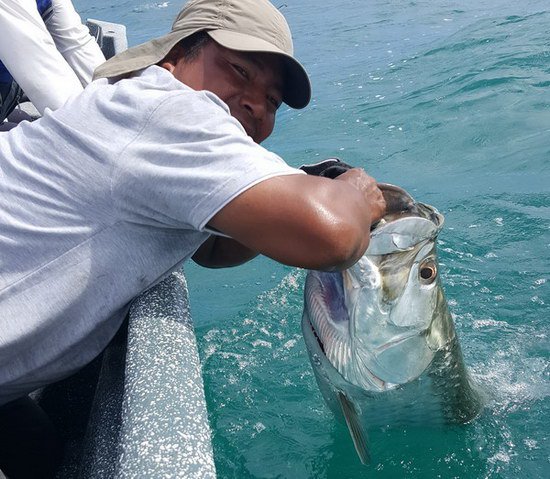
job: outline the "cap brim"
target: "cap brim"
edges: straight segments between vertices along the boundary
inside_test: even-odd
[[[305,70],[301,64],[291,56],[271,43],[253,36],[236,32],[219,29],[214,30],[207,30],[207,32],[216,42],[225,47],[233,50],[249,52],[262,52],[278,54],[282,57],[285,65],[285,81],[283,95],[283,101],[292,108],[300,109],[305,107],[309,103],[311,96],[311,88],[309,78]]]
[[[111,58],[96,68],[94,72],[93,79],[104,78],[112,78],[126,75],[158,63],[167,56],[171,49],[181,40],[196,32],[182,31],[180,30],[149,41],[128,49]]]

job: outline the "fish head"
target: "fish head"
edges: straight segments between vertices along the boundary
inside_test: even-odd
[[[391,212],[372,230],[370,245],[363,257],[353,266],[342,273],[344,287],[345,305],[349,315],[349,333],[353,341],[353,351],[356,356],[354,377],[361,378],[360,367],[368,369],[368,376],[378,378],[386,388],[408,382],[419,376],[430,363],[436,350],[430,331],[433,322],[446,306],[439,279],[435,242],[443,223],[443,217],[434,207],[415,202],[407,212]]]

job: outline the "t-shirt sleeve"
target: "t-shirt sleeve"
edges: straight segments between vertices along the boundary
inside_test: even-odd
[[[204,231],[209,220],[235,197],[261,181],[280,175],[303,174],[301,170],[290,167],[277,155],[254,143],[241,126],[229,113],[226,106],[215,96],[206,92],[185,91],[174,93],[164,99],[152,113],[134,140],[125,148],[116,164],[116,170],[113,176],[113,195],[125,219],[144,224]]]

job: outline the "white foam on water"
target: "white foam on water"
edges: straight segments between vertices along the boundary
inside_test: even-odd
[[[492,319],[484,319],[482,320],[474,320],[472,324],[472,325],[474,329],[479,329],[489,327],[495,327],[499,328],[503,327],[507,327],[510,325],[505,321],[500,321]]]

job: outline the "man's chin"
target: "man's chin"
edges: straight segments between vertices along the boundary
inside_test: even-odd
[[[243,128],[248,136],[250,136],[255,142],[256,134],[256,130],[250,123],[250,122],[243,121],[239,118],[235,116],[235,118],[240,124]]]

